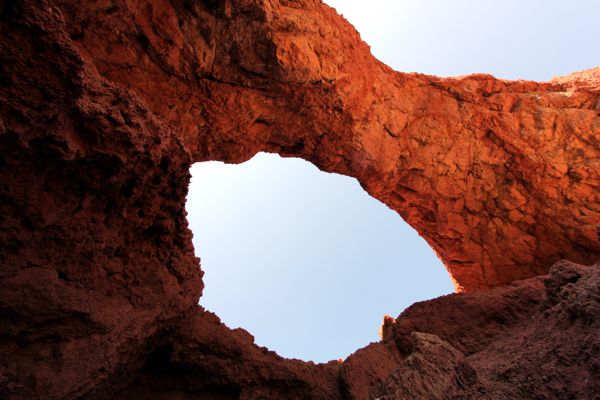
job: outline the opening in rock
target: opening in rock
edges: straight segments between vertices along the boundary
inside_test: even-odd
[[[240,166],[216,162],[197,163],[192,168],[192,177],[187,203],[188,219],[194,234],[194,245],[204,271],[205,290],[199,304],[214,312],[231,328],[242,327],[254,335],[258,345],[265,346],[285,357],[321,362],[345,357],[370,342],[379,340],[378,331],[385,314],[395,316],[412,303],[452,292],[451,278],[428,244],[392,210],[367,194],[353,178],[321,172],[315,166],[301,159],[282,158],[277,155],[261,153]]]

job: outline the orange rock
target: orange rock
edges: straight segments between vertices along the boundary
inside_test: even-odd
[[[78,38],[74,43],[103,76],[136,92],[183,140],[196,161],[221,159],[230,162],[242,162],[261,150],[305,158],[322,169],[356,177],[367,191],[399,212],[439,254],[461,290],[477,290],[509,282],[516,278],[505,270],[519,270],[518,279],[535,275],[562,257],[585,263],[597,261],[600,244],[589,223],[600,225],[600,215],[593,198],[600,181],[600,118],[600,91],[597,70],[585,71],[544,83],[499,80],[484,74],[445,79],[431,76],[397,73],[374,59],[356,31],[328,7],[313,1],[298,3],[255,3],[248,1],[230,3],[230,9],[206,7],[198,3],[185,10],[160,1],[138,7],[135,2],[125,2],[116,15],[97,9],[101,16],[86,25],[91,9],[62,8]],[[511,235],[528,235],[534,239],[517,245],[502,229],[493,229],[489,221],[494,218],[511,226]],[[574,230],[582,247],[567,237],[559,247],[546,248],[539,244]],[[507,213],[516,208],[533,217],[514,225]],[[202,63],[194,49],[209,43],[208,63]],[[458,198],[466,202],[464,209],[445,215]],[[489,231],[485,242],[468,231]],[[464,213],[474,213],[465,227],[461,221]],[[580,217],[582,208],[589,216],[584,222]],[[398,192],[398,187],[408,188],[414,192]],[[458,263],[449,255],[462,254]],[[107,40],[115,30],[119,37]],[[202,74],[192,73],[202,65]]]

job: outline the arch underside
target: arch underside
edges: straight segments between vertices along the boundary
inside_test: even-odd
[[[600,213],[598,206],[600,120],[597,70],[546,83],[500,80],[482,74],[453,79],[395,72],[375,59],[352,26],[320,2],[257,4],[250,2],[224,3],[214,8],[199,3],[185,6],[164,1],[136,7],[134,1],[108,14],[100,7],[83,10],[65,8],[73,43],[104,79],[118,83],[142,98],[151,110],[188,149],[194,161],[217,160],[240,163],[260,151],[304,158],[321,169],[355,177],[370,194],[398,212],[431,245],[447,267],[459,291],[483,289],[544,273],[552,263],[564,257],[583,263],[594,262],[600,249],[597,230]],[[103,15],[87,23],[91,11]]]

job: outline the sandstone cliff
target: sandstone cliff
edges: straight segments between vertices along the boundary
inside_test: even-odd
[[[190,0],[116,1],[16,0],[0,2],[0,311],[0,395],[4,398],[465,398],[591,398],[599,384],[598,265],[589,267],[562,262],[548,268],[562,258],[588,265],[598,261],[600,249],[600,76],[597,68],[545,83],[498,80],[487,74],[448,79],[396,72],[374,59],[353,28],[319,0]],[[203,277],[193,251],[184,208],[191,163],[205,160],[244,161],[260,150],[301,157],[323,169],[356,177],[367,192],[400,213],[436,250],[462,293],[415,305],[396,320],[386,320],[383,340],[359,351],[344,361],[318,365],[283,359],[254,345],[246,331],[230,331],[213,315],[197,307]]]

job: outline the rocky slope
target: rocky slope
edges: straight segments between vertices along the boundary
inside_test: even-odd
[[[161,347],[137,373],[131,384],[117,395],[118,399],[146,398],[241,399],[466,399],[596,399],[600,377],[600,264],[586,267],[563,261],[554,265],[549,275],[518,282],[486,292],[450,295],[413,305],[395,320],[385,320],[383,341],[367,346],[343,361],[317,365],[278,358],[274,353],[253,347],[251,337],[245,332],[230,332],[211,314],[197,311],[191,313],[177,331],[166,335]]]
[[[89,398],[592,398],[599,379],[598,265],[589,267],[561,262],[546,275],[550,266],[562,258],[589,265],[598,262],[600,247],[600,83],[598,68],[547,82],[501,81],[485,74],[449,79],[395,72],[374,59],[353,28],[328,7],[315,0],[189,0],[117,1],[17,0],[0,2],[0,353],[0,398]],[[260,150],[305,158],[323,170],[354,176],[369,193],[399,212],[437,251],[462,293],[415,305],[396,320],[385,320],[382,339],[343,361],[320,365],[284,359],[256,346],[245,331],[231,331],[197,305],[202,289],[201,272],[193,251],[184,208],[191,163],[205,160],[244,161]]]

